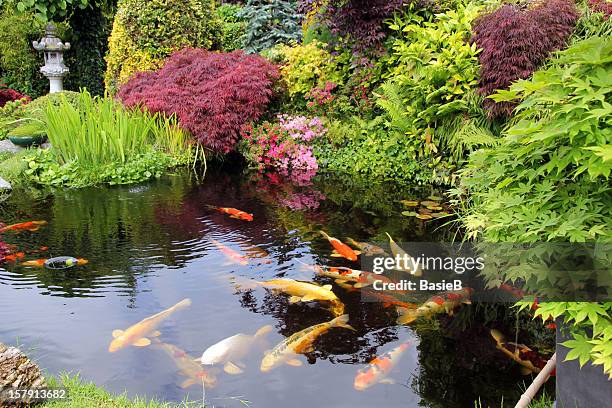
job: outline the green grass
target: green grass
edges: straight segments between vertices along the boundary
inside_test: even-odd
[[[531,402],[527,408],[553,408],[554,399],[545,392],[547,391],[542,391],[541,394],[537,395]],[[503,408],[510,405],[504,405],[503,400],[499,406],[487,406],[483,405],[479,400],[474,403],[474,408]]]
[[[81,380],[79,376],[71,376],[67,374],[62,374],[59,379],[52,378],[48,380],[48,384],[52,388],[64,387],[67,391],[68,399],[64,400],[57,400],[44,403],[39,407],[50,408],[87,408],[89,407],[102,408],[205,408],[202,402],[193,402],[185,401],[177,404],[157,401],[138,397],[131,399],[124,394],[120,395],[114,395],[99,387],[92,383],[87,383]]]

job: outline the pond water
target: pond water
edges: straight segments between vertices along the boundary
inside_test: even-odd
[[[352,237],[359,241],[383,240],[387,231],[399,241],[443,241],[455,233],[439,221],[425,222],[403,216],[400,199],[428,197],[433,191],[358,183],[346,178],[324,177],[309,183],[284,182],[278,178],[210,170],[203,180],[191,172],[170,175],[150,183],[134,186],[48,192],[15,193],[1,205],[0,220],[6,224],[32,220],[49,221],[37,231],[5,232],[2,239],[26,254],[22,261],[66,255],[89,259],[89,264],[64,271],[25,267],[18,262],[0,265],[0,342],[21,345],[51,374],[63,372],[80,373],[82,378],[115,391],[173,401],[202,399],[201,384],[184,389],[180,386],[185,379],[167,353],[159,347],[127,347],[114,353],[107,352],[114,329],[124,329],[189,297],[193,305],[172,315],[161,324],[159,341],[176,346],[195,359],[216,342],[240,332],[250,334],[267,324],[274,328],[244,359],[244,373],[235,376],[218,371],[216,387],[206,389],[206,402],[217,407],[239,407],[246,400],[254,407],[473,407],[476,399],[500,408],[502,397],[511,406],[518,396],[523,379],[497,353],[487,331],[475,323],[458,331],[447,323],[461,314],[411,326],[396,326],[394,309],[375,303],[362,303],[359,296],[334,285],[333,290],[344,303],[355,332],[336,327],[317,339],[313,351],[301,357],[302,367],[283,365],[265,374],[258,369],[264,352],[295,332],[333,318],[329,311],[315,304],[289,304],[287,296],[259,287],[249,290],[237,290],[235,282],[250,279],[294,278],[326,284],[333,281],[313,275],[302,263],[344,265],[341,259],[330,257],[330,245],[318,232],[324,230],[337,237]],[[357,391],[352,387],[356,372],[376,356],[409,340],[413,343],[390,376],[396,384],[378,384],[364,391]],[[254,222],[239,221],[210,209],[208,205],[240,208],[254,214]],[[247,265],[231,262],[214,241],[250,257]],[[474,305],[461,309],[468,322]]]

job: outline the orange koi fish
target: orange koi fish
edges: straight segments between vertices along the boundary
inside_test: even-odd
[[[154,343],[155,346],[162,349],[173,361],[176,366],[179,370],[180,375],[188,378],[180,384],[181,389],[185,389],[193,385],[202,384],[208,388],[211,388],[215,386],[217,382],[216,377],[212,371],[205,370],[202,365],[198,363],[183,350],[172,344],[164,343],[156,339]]]
[[[358,255],[362,253],[360,251],[356,251],[351,248],[338,239],[330,236],[323,231],[319,231],[330,243],[333,247],[334,251],[332,254],[333,257],[342,257],[347,259],[351,261],[357,261]]]
[[[241,220],[246,221],[253,221],[253,214],[250,214],[243,211],[235,208],[223,207],[219,207],[209,206],[210,208],[215,210],[221,213],[229,215],[231,219],[232,218]]]
[[[24,252],[17,252],[17,253],[6,255],[4,258],[5,261],[11,262],[15,262],[20,259],[23,259],[25,255]]]
[[[392,370],[398,363],[406,350],[411,347],[412,342],[408,341],[387,352],[380,356],[373,359],[366,368],[359,370],[354,381],[354,388],[359,391],[362,391],[378,383],[385,383],[392,384],[395,382],[387,377]]]
[[[22,266],[31,267],[46,267],[50,269],[67,269],[76,266],[82,266],[87,264],[90,262],[87,260],[82,258],[64,257],[55,257],[57,258],[45,259],[39,259],[27,261],[21,263]]]
[[[454,310],[462,304],[471,304],[470,297],[473,290],[472,288],[464,288],[458,291],[451,291],[442,293],[442,294],[433,296],[422,305],[416,309],[408,309],[398,308],[398,312],[400,315],[397,320],[397,324],[408,324],[414,321],[420,317],[425,317],[429,318],[436,314],[445,313],[452,315]]]
[[[231,265],[231,263],[243,265],[243,266],[248,265],[249,261],[247,257],[228,247],[216,240],[210,241],[225,255],[229,262]]]
[[[48,221],[30,221],[11,225],[0,228],[0,232],[13,231],[20,231],[25,230],[32,231],[37,231],[42,225],[46,225]]]
[[[336,280],[336,283],[357,282],[352,286],[357,289],[372,285],[377,281],[389,283],[393,282],[384,276],[370,272],[343,267],[331,267],[315,265],[314,268],[316,274],[323,276],[329,277]]]
[[[417,305],[413,303],[404,302],[400,300],[389,294],[384,293],[380,291],[373,290],[369,290],[364,293],[364,296],[370,297],[379,301],[382,303],[383,307],[387,308],[394,306],[398,308],[405,309],[416,309]]]
[[[145,347],[150,345],[151,341],[148,337],[156,337],[161,334],[157,329],[158,326],[175,312],[189,307],[192,303],[190,299],[185,299],[175,305],[161,312],[147,318],[131,326],[125,330],[114,330],[112,333],[113,339],[109,346],[108,352],[112,353],[131,345],[138,347]]]
[[[546,362],[539,354],[523,344],[518,344],[511,342],[506,342],[502,333],[493,329],[490,332],[496,343],[496,347],[511,359],[518,363],[521,367],[521,373],[524,375],[528,375],[532,373],[539,373],[546,364]]]

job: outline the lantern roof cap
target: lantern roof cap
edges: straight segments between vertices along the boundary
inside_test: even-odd
[[[39,41],[33,41],[32,45],[36,50],[41,51],[62,51],[70,49],[71,46],[69,42],[64,43],[56,36],[57,28],[53,23],[49,23],[46,27],[45,32],[45,36]]]

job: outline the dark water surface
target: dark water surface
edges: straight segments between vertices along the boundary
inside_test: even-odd
[[[240,332],[251,334],[266,324],[275,328],[267,337],[270,349],[286,337],[309,326],[330,320],[333,316],[317,304],[289,304],[287,296],[260,289],[237,292],[232,279],[266,279],[288,277],[328,284],[332,281],[316,277],[299,262],[343,265],[343,261],[330,257],[330,246],[317,232],[322,229],[339,238],[349,236],[361,241],[383,241],[387,231],[399,241],[447,240],[455,232],[440,226],[441,222],[426,223],[402,216],[401,199],[428,197],[432,190],[412,191],[385,185],[360,185],[348,179],[326,178],[305,186],[273,179],[210,171],[203,181],[188,171],[139,186],[15,194],[0,206],[0,220],[6,224],[39,219],[50,222],[36,232],[6,233],[0,238],[27,253],[25,260],[66,255],[87,258],[90,264],[64,272],[24,267],[12,262],[0,266],[0,341],[11,344],[19,343],[51,374],[69,371],[112,391],[176,401],[202,398],[201,385],[183,389],[178,386],[184,380],[170,358],[159,349],[129,347],[112,354],[107,351],[113,329],[123,329],[188,297],[193,306],[172,316],[161,325],[161,340],[177,346],[195,358],[214,343]],[[258,370],[264,350],[254,350],[245,362],[247,367],[243,375],[218,374],[218,385],[205,392],[210,406],[243,407],[238,399],[249,400],[254,407],[472,407],[478,397],[498,408],[503,395],[515,399],[521,380],[513,370],[502,370],[486,330],[450,334],[439,320],[406,328],[394,325],[395,311],[374,303],[361,303],[359,296],[334,285],[334,292],[342,299],[356,332],[334,328],[315,342],[315,351],[299,358],[305,363],[301,368],[285,365],[264,374]],[[391,376],[397,384],[379,384],[361,393],[352,387],[356,372],[376,356],[410,339],[415,341]],[[243,254],[256,254],[255,247],[267,250],[270,258],[251,258],[248,265],[231,264],[213,243],[214,239]],[[207,205],[235,207],[255,214],[253,223],[236,220],[210,210]],[[50,247],[46,253],[31,253],[43,246]]]

